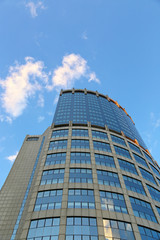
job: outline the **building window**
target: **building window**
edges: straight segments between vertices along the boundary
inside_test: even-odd
[[[128,213],[127,210],[124,198],[122,194],[114,193],[110,192],[100,191],[101,206],[102,210],[113,211],[117,212],[126,213],[126,214]]]
[[[120,144],[124,146],[126,146],[126,144],[124,140],[124,139],[121,138],[114,135],[111,135],[112,141],[116,143]]]
[[[82,217],[67,217],[66,234],[66,240],[98,240],[98,238],[97,223],[96,218]]]
[[[152,209],[150,203],[148,203],[139,199],[131,197],[130,198],[129,196],[130,200],[133,210],[135,216],[138,217],[146,219],[150,221],[157,222],[157,221],[154,214]]]
[[[52,154],[48,154],[46,160],[45,164],[46,166],[50,165],[61,164],[65,164],[66,158],[66,153],[56,153]]]
[[[116,154],[119,155],[120,155],[127,158],[131,159],[131,157],[129,151],[123,148],[116,146],[114,146]]]
[[[150,166],[152,170],[156,175],[160,177],[160,173],[159,172],[153,165],[149,163]]]
[[[84,137],[88,137],[88,130],[86,129],[72,129],[72,136],[79,136]]]
[[[39,139],[39,137],[28,137],[26,141],[38,141]]]
[[[69,182],[72,183],[91,183],[93,182],[92,177],[92,171],[91,169],[81,168],[71,168],[70,171]]]
[[[49,146],[49,150],[65,149],[67,148],[67,140],[60,140],[58,141],[51,141]]]
[[[82,208],[95,209],[95,208],[94,191],[93,190],[83,189],[69,189],[68,194],[68,208]]]
[[[99,154],[95,154],[95,160],[97,165],[101,165],[109,167],[111,167],[115,168],[115,165],[113,157],[106,155]]]
[[[149,191],[152,198],[153,199],[159,202],[160,202],[160,191],[147,184],[147,187]]]
[[[120,183],[119,181],[118,174],[113,172],[98,170],[97,171],[98,183],[104,185],[118,187],[120,187]]]
[[[87,140],[73,139],[71,143],[71,148],[84,148],[85,150],[85,148],[89,149],[89,141]]]
[[[128,162],[120,159],[118,159],[119,165],[120,165],[120,169],[121,169],[125,171],[130,172],[134,174],[138,175],[138,174],[134,165],[134,164]]]
[[[47,218],[43,219],[35,220],[31,221],[31,222],[28,234],[27,240],[45,240],[43,239],[47,240],[49,239],[58,240],[59,232],[59,230],[60,218]]]
[[[145,195],[147,194],[145,192],[142,184],[141,181],[138,180],[127,176],[123,176],[123,177],[127,190],[139,193]]]
[[[91,158],[90,153],[82,152],[71,152],[70,158],[70,162],[73,163],[90,164],[91,164]]]
[[[128,240],[135,240],[131,224],[121,221],[109,220],[103,219],[104,232],[105,238],[107,240],[121,240],[119,239]]]
[[[146,162],[143,158],[139,156],[134,153],[133,154],[133,155],[136,161],[137,162],[142,165],[148,168],[148,166]]]
[[[145,179],[155,184],[156,185],[157,185],[152,174],[142,168],[139,167],[139,168],[144,179]]]
[[[159,240],[160,238],[160,232],[141,226],[138,226],[139,230],[142,240]]]
[[[143,151],[144,154],[146,159],[152,163],[153,163],[153,162],[151,158],[147,153]]]
[[[37,211],[51,209],[57,209],[61,208],[61,206],[63,190],[48,190],[50,191],[46,191],[38,192],[38,193],[35,206],[34,211]]]
[[[64,179],[64,171],[66,170],[62,169],[53,169],[55,170],[51,170],[43,171],[43,173],[41,181],[41,185],[51,184],[62,183],[63,183]]]
[[[52,134],[51,138],[65,137],[69,136],[68,135],[68,129],[63,129],[61,130],[56,130],[52,132]]]
[[[96,150],[108,152],[111,152],[111,149],[109,144],[107,143],[97,141],[93,141],[94,149]]]
[[[128,143],[129,145],[132,150],[142,155],[141,151],[140,151],[139,147],[135,146],[135,145],[129,142]]]
[[[95,138],[108,140],[108,138],[107,133],[102,132],[98,131],[92,130],[92,137]]]

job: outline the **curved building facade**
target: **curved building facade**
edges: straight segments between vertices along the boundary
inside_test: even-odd
[[[27,135],[18,156],[0,193],[0,240],[25,240],[142,240],[160,240],[160,168],[147,149],[132,120],[125,110],[115,101],[107,96],[92,91],[71,89],[73,90],[61,91],[52,125],[41,136],[31,136]]]

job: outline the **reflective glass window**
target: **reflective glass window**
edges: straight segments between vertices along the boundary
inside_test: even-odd
[[[111,152],[111,149],[109,144],[107,143],[97,141],[93,141],[94,149],[96,150],[108,152]]]
[[[149,163],[150,166],[153,171],[156,175],[160,177],[160,174],[157,168],[156,168],[151,164]]]
[[[129,151],[123,148],[116,146],[114,146],[115,150],[117,155],[121,155],[121,156],[131,159],[131,157]]]
[[[72,129],[72,136],[79,136],[84,137],[88,137],[88,130],[86,129]]]
[[[147,184],[147,187],[149,191],[152,198],[157,201],[160,202],[160,191],[151,186]]]
[[[118,174],[113,172],[107,171],[97,170],[98,183],[104,185],[112,186],[117,187],[121,187],[120,184],[118,176]]]
[[[72,168],[70,169],[69,182],[72,183],[91,183],[93,182],[92,177],[92,171],[91,169],[81,168]]]
[[[134,153],[133,152],[134,159],[135,157],[136,162],[148,168],[148,166],[145,160],[141,157]]]
[[[52,184],[59,183],[63,183],[64,179],[64,171],[66,170],[62,169],[52,169],[54,170],[49,170],[43,171],[43,174],[41,180],[41,185]]]
[[[36,201],[34,209],[34,211],[37,211],[51,209],[57,209],[61,208],[61,206],[63,190],[48,190],[46,191],[38,192]]]
[[[59,228],[60,218],[46,218],[44,219],[32,220],[30,226],[27,238],[27,240],[58,240],[59,232]]]
[[[103,223],[104,229],[105,240],[135,240],[135,239],[132,228],[131,224],[126,222],[121,221],[111,220],[103,219]]]
[[[71,147],[72,148],[85,148],[89,149],[89,141],[87,140],[73,139],[72,138]]]
[[[95,160],[97,165],[101,165],[109,167],[111,167],[115,168],[115,165],[113,157],[111,156],[99,154],[95,154]]]
[[[146,159],[152,163],[153,163],[152,159],[147,153],[143,151],[144,154]]]
[[[49,146],[49,150],[64,149],[68,148],[67,147],[67,140],[58,140],[60,141],[56,140],[58,141],[51,141]]]
[[[157,222],[157,221],[154,214],[152,209],[150,203],[146,202],[136,198],[130,197],[129,196],[131,204],[133,209],[134,215],[137,217],[144,218],[150,221]]]
[[[97,223],[96,218],[82,217],[67,217],[66,232],[66,240],[98,240],[98,238]]]
[[[91,158],[90,153],[84,152],[71,152],[70,158],[70,162],[73,163],[78,163],[87,164],[91,164]]]
[[[135,145],[130,142],[128,142],[129,145],[132,150],[140,154],[142,154],[138,146]]]
[[[128,213],[127,210],[124,198],[122,194],[114,193],[110,192],[100,191],[101,206],[102,210],[113,211],[117,212],[126,213],[126,214]]]
[[[132,173],[138,175],[137,171],[136,170],[135,165],[131,163],[121,159],[118,159],[119,164],[121,169],[125,171],[127,171]]]
[[[108,140],[108,138],[107,133],[102,132],[94,130],[92,130],[92,137],[95,138]]]
[[[69,189],[68,192],[68,208],[84,208],[95,209],[95,205],[94,192],[93,190],[85,189]]]
[[[138,226],[141,237],[142,240],[159,240],[160,238],[160,232],[141,226]]]
[[[59,130],[54,130],[52,133],[51,139],[52,138],[64,137],[68,136],[68,129],[63,129]]]
[[[144,178],[149,181],[155,184],[156,185],[157,185],[152,174],[142,168],[139,167],[140,170],[143,177]]]
[[[26,141],[38,141],[39,139],[39,137],[28,137]]]
[[[147,194],[145,192],[142,184],[141,181],[138,180],[127,176],[123,176],[124,181],[127,189],[128,190],[139,193],[145,195]]]
[[[124,146],[126,146],[126,144],[124,140],[124,139],[121,138],[114,135],[111,135],[112,141],[116,143],[120,144]]]
[[[65,164],[66,158],[66,153],[56,153],[52,154],[48,154],[46,160],[45,164],[46,166],[49,165],[61,164]]]

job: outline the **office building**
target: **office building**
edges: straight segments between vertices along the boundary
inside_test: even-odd
[[[53,122],[42,135],[27,135],[7,179],[0,192],[0,240],[106,240],[160,240],[160,168],[149,152],[137,130],[133,121],[124,108],[115,101],[107,96],[93,91],[73,89],[61,91]]]

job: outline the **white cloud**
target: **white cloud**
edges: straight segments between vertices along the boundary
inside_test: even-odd
[[[40,9],[44,10],[45,8],[46,10],[45,6],[44,6],[42,1],[38,1],[37,3],[32,2],[34,1],[30,1],[25,5],[28,9],[29,8],[31,16],[34,18],[38,16],[37,10]]]
[[[52,78],[52,84],[47,86],[48,89],[51,90],[54,88],[58,88],[58,92],[60,88],[64,88],[64,89],[73,87],[74,84],[76,80],[78,80],[82,77],[89,78],[88,82],[94,81],[100,83],[100,80],[97,78],[95,73],[90,71],[90,69],[88,65],[87,66],[87,61],[79,55],[77,53],[77,55],[72,53],[72,54],[64,56],[62,62],[62,66],[60,66],[56,69],[54,70]]]
[[[160,118],[156,118],[155,114],[152,112],[150,114],[150,118],[153,126],[155,127],[153,128],[158,128],[160,125]]]
[[[38,99],[37,105],[40,107],[44,107],[44,99],[43,95],[39,94]]]
[[[14,161],[16,158],[18,154],[18,150],[16,153],[16,154],[8,156],[9,157],[6,157],[9,161],[14,162]]]
[[[39,115],[38,120],[39,123],[43,121],[45,118],[44,116],[40,116]]]
[[[89,82],[93,81],[96,82],[100,84],[100,80],[97,78],[95,72],[91,72],[93,73],[90,73],[89,77],[90,77],[88,81]]]
[[[82,34],[81,38],[84,40],[88,40],[88,37],[86,32],[85,30]]]
[[[8,120],[9,121],[14,117],[21,115],[23,111],[26,107],[28,102],[28,98],[34,95],[37,91],[41,90],[41,85],[37,80],[37,79],[43,81],[41,82],[46,84],[48,80],[48,76],[46,74],[43,70],[44,69],[44,65],[42,61],[35,61],[34,58],[28,57],[25,58],[26,63],[23,65],[19,65],[17,62],[16,65],[10,67],[8,76],[4,79],[0,79],[0,85],[4,90],[4,91],[1,95],[1,102],[2,106],[9,115]]]

